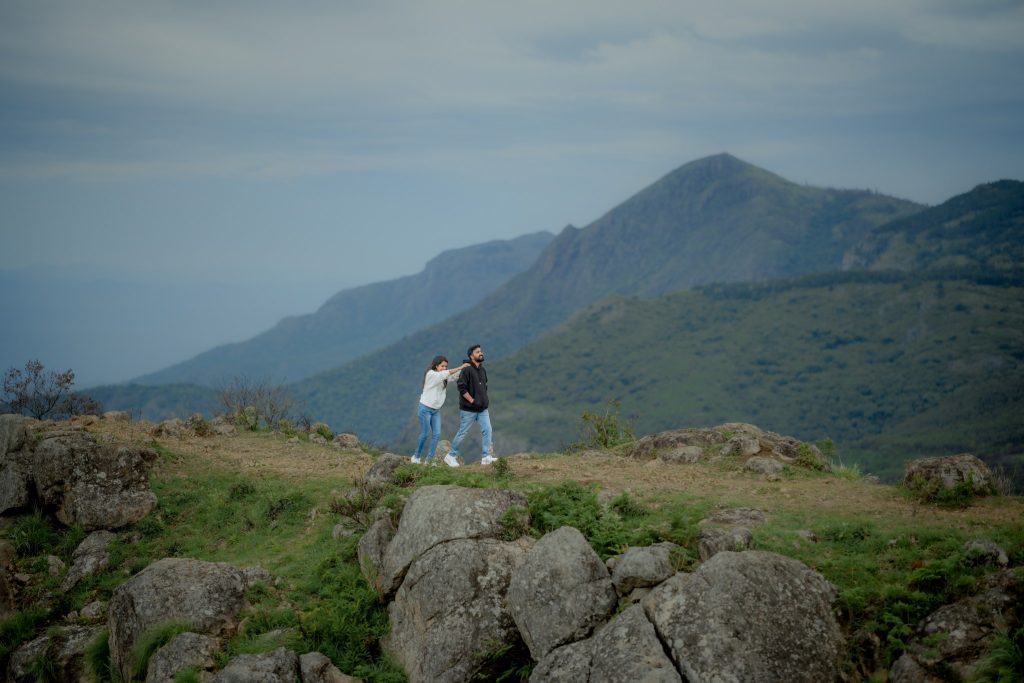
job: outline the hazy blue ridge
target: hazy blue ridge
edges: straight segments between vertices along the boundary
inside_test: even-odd
[[[511,277],[529,267],[554,236],[547,232],[537,232],[509,240],[498,240],[444,252],[429,261],[419,274],[340,291],[312,314],[287,317],[269,330],[243,342],[221,345],[183,362],[133,380],[137,384],[188,383],[211,386],[236,376],[282,383],[304,377],[342,364],[354,358],[386,345],[435,321],[472,306]]]
[[[550,243],[530,268],[510,279],[474,307],[343,366],[309,377],[290,386],[312,412],[340,428],[351,429],[371,440],[392,441],[399,437],[416,404],[421,371],[434,353],[461,357],[469,343],[482,343],[492,359],[503,358],[565,320],[573,312],[610,295],[660,296],[664,293],[713,282],[758,281],[840,269],[844,253],[881,223],[922,210],[921,205],[869,192],[816,188],[795,184],[725,153],[688,163],[632,197],[585,228],[567,227]]]
[[[122,410],[130,412],[134,420],[161,421],[171,417],[186,418],[195,413],[201,413],[209,417],[222,409],[217,398],[216,391],[210,388],[191,384],[174,384],[155,386],[132,384],[116,384],[90,387],[84,393],[100,402],[103,410]]]

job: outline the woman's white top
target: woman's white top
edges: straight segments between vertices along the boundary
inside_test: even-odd
[[[450,374],[449,370],[438,371],[432,370],[427,370],[423,389],[419,402],[431,409],[437,409],[441,408],[446,398],[444,380],[450,380],[449,384],[455,384],[455,379],[458,373]]]

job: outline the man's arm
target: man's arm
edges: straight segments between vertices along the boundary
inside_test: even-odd
[[[468,403],[473,403],[473,398],[468,391],[469,387],[469,383],[467,379],[467,373],[465,370],[460,373],[457,382],[457,387],[460,394]]]

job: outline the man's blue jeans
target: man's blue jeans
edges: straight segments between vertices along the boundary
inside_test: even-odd
[[[485,409],[481,412],[475,412],[460,410],[460,423],[459,428],[453,440],[449,455],[456,458],[459,446],[473,423],[478,422],[480,426],[482,441],[482,457],[486,457],[489,454],[491,446],[491,427],[488,410]]]
[[[434,457],[437,445],[440,438],[441,426],[441,414],[440,409],[433,409],[426,406],[421,403],[418,410],[418,417],[420,425],[420,432],[415,451],[414,457],[420,457],[428,432],[432,431],[431,440],[427,457],[427,461]]]

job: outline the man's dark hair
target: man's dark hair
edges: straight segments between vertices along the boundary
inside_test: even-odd
[[[467,358],[471,358],[473,353],[476,349],[481,348],[481,344],[474,344],[469,347],[467,351]]]

